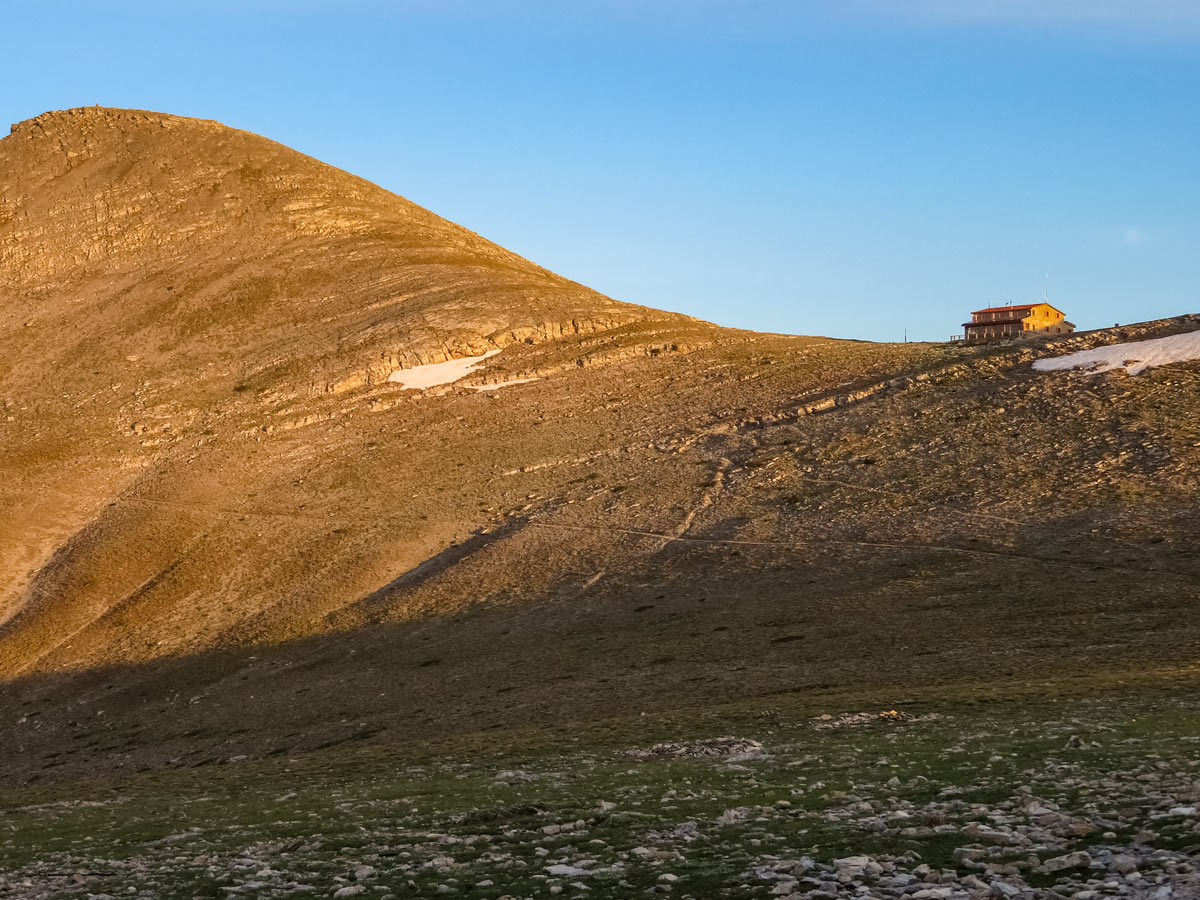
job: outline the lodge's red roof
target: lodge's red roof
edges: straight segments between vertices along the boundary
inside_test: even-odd
[[[972,314],[991,312],[998,312],[1010,310],[1025,310],[1033,308],[1037,306],[1043,305],[1043,303],[1034,303],[1030,304],[1020,304],[992,307],[977,310],[972,312]]]

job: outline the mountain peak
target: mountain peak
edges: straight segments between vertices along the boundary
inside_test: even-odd
[[[41,132],[50,133],[80,132],[99,124],[130,127],[151,126],[170,128],[186,125],[214,128],[227,127],[214,120],[199,119],[146,110],[105,107],[99,105],[48,111],[11,125],[10,133],[17,134]]]
[[[379,383],[397,368],[483,353],[516,340],[538,342],[555,335],[591,333],[642,320],[689,320],[611,299],[548,271],[476,234],[376,185],[256,134],[211,121],[142,110],[83,107],[49,112],[17,124],[0,143],[0,299],[9,313],[0,326],[14,340],[16,358],[75,353],[86,356],[98,381],[117,380],[125,356],[149,357],[135,348],[149,346],[172,384],[200,371],[254,371],[259,385],[292,394]]]

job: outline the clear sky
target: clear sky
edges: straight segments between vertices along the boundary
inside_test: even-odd
[[[178,0],[82,2],[3,0],[0,114],[15,122],[49,109],[100,103],[212,118],[260,133],[381,184],[569,277],[617,297],[745,328],[885,340],[946,338],[978,306],[1041,299],[1049,273],[1049,298],[1082,328],[1196,311],[1200,281],[1200,3],[1195,0],[755,0]]]

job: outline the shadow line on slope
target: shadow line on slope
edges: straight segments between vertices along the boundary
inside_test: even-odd
[[[632,560],[581,605],[575,575],[534,596],[449,614],[425,613],[413,620],[372,624],[271,645],[227,647],[140,663],[26,676],[0,684],[0,763],[0,785],[11,780],[121,769],[216,766],[246,756],[294,756],[341,744],[417,741],[522,727],[551,728],[594,717],[668,713],[678,707],[837,691],[884,697],[915,696],[951,683],[1001,696],[1014,685],[1037,679],[1049,687],[1067,677],[1106,680],[1121,672],[1194,666],[1200,644],[1183,614],[1195,601],[1196,591],[1122,573],[1093,584],[1054,567],[1034,572],[1019,557],[1002,559],[1003,570],[981,571],[971,590],[953,587],[958,567],[917,548],[896,544],[905,565],[863,566],[872,548],[830,547],[833,558],[807,559],[772,553],[770,544],[732,568],[718,546],[744,542],[682,538],[649,579],[643,562]],[[512,526],[530,543],[511,564],[537,562],[547,549],[526,521]],[[462,583],[441,586],[451,595],[472,584],[473,573],[464,571]],[[561,541],[572,556],[588,552],[582,541]],[[414,576],[429,590],[436,565]]]
[[[465,541],[448,547],[423,561],[349,606],[355,608],[375,609],[390,599],[399,591],[414,589],[443,573],[460,562],[499,541],[518,533],[531,523],[525,518],[508,520],[496,528],[478,529]]]
[[[797,550],[807,547],[832,547],[861,548],[903,551],[926,551],[975,555],[1027,560],[1035,562],[1146,575],[1158,575],[1192,580],[1195,576],[1189,573],[1115,565],[1091,560],[1076,560],[1060,557],[1048,557],[1012,552],[996,549],[972,548],[941,544],[839,540],[763,541],[737,539],[696,537],[641,529],[633,529],[614,526],[535,522],[529,522],[532,527],[614,533],[658,539],[666,543],[679,542],[698,544],[777,548],[787,550]]]

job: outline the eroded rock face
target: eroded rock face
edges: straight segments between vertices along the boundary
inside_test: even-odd
[[[381,188],[263,138],[213,122],[141,111],[87,108],[48,113],[16,125],[0,145],[0,283],[5,303],[30,329],[21,335],[24,346],[49,343],[53,352],[86,352],[91,368],[136,354],[164,376],[213,377],[203,367],[233,364],[266,382],[289,380],[300,393],[374,384],[398,365],[434,362],[519,341],[544,341],[672,316],[617,302],[565,280]]]

